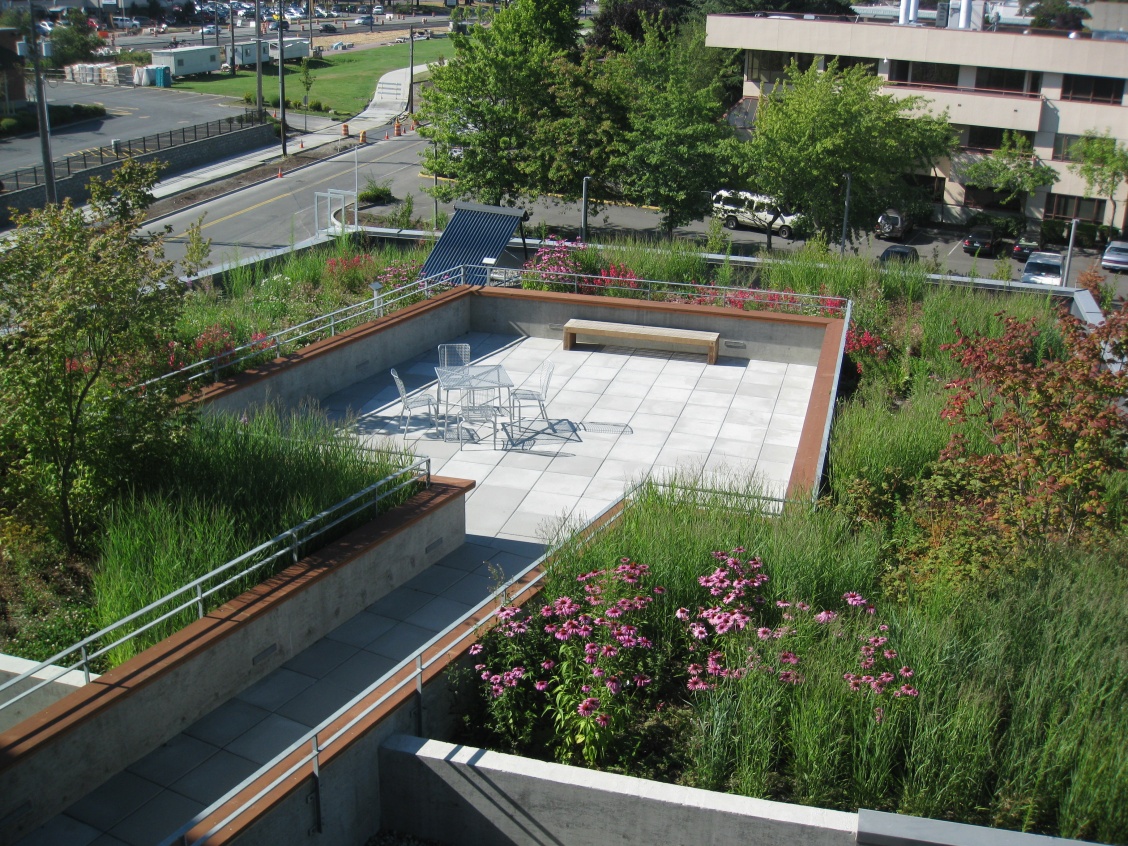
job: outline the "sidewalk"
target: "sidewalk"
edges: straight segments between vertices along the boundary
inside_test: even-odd
[[[367,131],[372,140],[376,140],[377,131],[384,132],[407,108],[406,96],[411,77],[428,69],[426,64],[414,66],[410,76],[406,67],[384,74],[378,82],[373,99],[364,111],[346,122],[351,136],[358,136],[361,131]],[[277,160],[282,156],[280,143],[222,160],[205,167],[172,176],[159,182],[152,192],[157,199],[163,199],[252,169]],[[309,120],[310,132],[289,135],[288,146],[292,149],[302,144],[306,150],[340,142],[342,123],[325,118],[310,116]],[[291,126],[297,121],[289,117]],[[298,115],[303,121],[306,117]]]

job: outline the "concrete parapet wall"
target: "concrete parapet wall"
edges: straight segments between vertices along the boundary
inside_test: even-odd
[[[630,299],[507,289],[484,288],[472,302],[470,321],[473,330],[556,339],[562,338],[562,325],[573,318],[716,332],[721,334],[720,356],[811,365],[818,364],[828,319],[762,311],[748,312],[718,307],[656,303]],[[632,342],[631,347],[671,349],[669,345]]]
[[[745,843],[760,846],[854,846],[858,819],[854,814],[729,795],[539,761],[398,734],[388,740],[380,750],[382,827],[438,842],[471,846],[496,846],[500,844],[551,844],[555,846],[604,846],[609,843],[723,845]]]
[[[55,677],[63,668],[51,667],[37,673],[5,692],[5,696],[18,694],[49,678],[50,682],[17,702],[0,711],[0,733],[8,730],[34,714],[73,692],[87,683],[84,673],[80,671],[69,671]],[[0,654],[0,683],[4,683],[30,670],[40,663],[6,654]],[[98,674],[91,674],[91,680],[98,679]]]
[[[462,288],[399,311],[390,316],[311,345],[292,355],[277,359],[269,364],[237,375],[205,390],[203,398],[210,412],[236,413],[271,401],[288,407],[296,406],[306,399],[321,399],[352,384],[388,371],[399,363],[419,355],[469,331],[469,300],[474,292],[472,288]]]
[[[271,124],[262,124],[148,153],[139,154],[134,157],[138,162],[161,161],[167,164],[164,175],[169,175],[213,163],[218,160],[273,144],[277,141],[277,133]],[[122,162],[114,161],[77,172],[70,176],[56,172],[56,193],[60,202],[65,198],[71,198],[77,206],[89,200],[88,182],[93,175],[107,180]],[[0,226],[11,223],[10,208],[23,214],[46,203],[46,186],[37,186],[0,194]]]
[[[461,545],[465,537],[465,495],[474,483],[435,478],[432,487],[319,552],[290,567],[42,711],[0,736],[0,844],[12,843],[273,670],[378,599]]]

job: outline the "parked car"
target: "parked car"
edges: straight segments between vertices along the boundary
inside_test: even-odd
[[[337,28],[334,24],[330,23],[323,23],[318,26],[318,31],[322,33],[337,33]]]
[[[972,255],[985,255],[993,258],[1002,246],[1002,241],[999,232],[990,226],[977,226],[972,228],[968,236],[963,242],[963,252]]]
[[[879,257],[879,262],[883,264],[891,262],[898,262],[909,263],[918,262],[920,257],[918,251],[913,247],[905,245],[894,245],[886,248]]]
[[[1026,232],[1017,239],[1012,249],[1012,258],[1017,261],[1024,261],[1028,260],[1031,254],[1042,249],[1042,241],[1040,232]]]
[[[875,227],[875,237],[879,239],[896,240],[902,240],[915,229],[912,219],[895,209],[889,208],[880,216]]]
[[[374,25],[374,19],[372,15],[364,15],[357,17],[354,21],[354,25],[365,26],[370,26]]]
[[[1101,265],[1103,269],[1112,272],[1119,272],[1128,271],[1128,241],[1119,240],[1110,242],[1102,254]]]
[[[1030,255],[1023,269],[1020,282],[1059,286],[1063,284],[1062,275],[1062,266],[1063,260],[1061,254],[1046,252],[1035,252]]]
[[[722,219],[725,227],[731,230],[735,230],[742,226],[760,229],[766,229],[770,223],[774,231],[787,240],[792,236],[798,217],[787,210],[778,210],[778,206],[771,198],[742,191],[734,191],[723,189],[714,194],[712,199],[714,216]]]
[[[274,21],[268,24],[267,31],[276,32],[280,29],[283,31],[289,31],[290,27],[289,22],[283,20],[279,21]]]

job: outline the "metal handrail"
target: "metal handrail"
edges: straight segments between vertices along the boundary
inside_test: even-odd
[[[557,553],[563,544],[560,540],[496,590],[401,661],[308,732],[290,745],[163,840],[158,846],[196,846],[205,842],[251,809],[262,799],[307,765],[311,765],[315,775],[319,772],[321,753],[351,733],[354,728],[407,686],[413,685],[421,697],[425,672],[453,651],[459,650],[493,619],[508,597],[510,588],[540,568],[521,588],[524,593],[543,580],[546,575],[543,563]],[[253,785],[263,774],[279,766],[290,756],[304,747],[309,749],[299,759],[227,814],[200,837],[189,841],[187,835],[191,829]],[[409,667],[411,672],[359,711],[322,742],[320,738],[332,724],[341,719],[379,689]],[[615,502],[587,524],[595,526],[591,536],[601,533],[614,524],[615,519],[603,519],[619,505]],[[474,628],[468,628],[447,642],[448,637],[494,603],[498,604]],[[626,502],[645,484],[668,486],[664,481],[642,481],[625,492],[621,502]],[[758,498],[765,503],[786,503],[786,499],[764,496]],[[420,709],[415,720],[421,732],[422,713]],[[424,660],[424,655],[432,651],[432,658]],[[716,493],[705,488],[705,493]]]
[[[206,615],[205,600],[241,579],[258,571],[288,554],[293,564],[298,562],[300,546],[334,529],[342,523],[404,489],[421,481],[429,488],[431,479],[430,458],[421,458],[344,499],[263,543],[76,643],[0,685],[0,693],[46,670],[58,671],[16,695],[0,702],[2,710],[70,672],[82,669],[86,682],[90,681],[91,662],[172,617],[195,606],[198,619]],[[90,650],[102,638],[157,610],[179,600],[175,606],[106,645]],[[285,541],[289,541],[262,559],[246,565],[233,574],[232,570]],[[59,667],[58,662],[73,657],[77,652],[79,661]],[[208,584],[221,575],[227,576],[216,584]]]

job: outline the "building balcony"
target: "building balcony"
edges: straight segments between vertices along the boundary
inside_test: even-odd
[[[950,121],[955,124],[997,127],[1002,129],[1034,132],[1039,130],[1042,116],[1043,102],[1039,95],[968,88],[930,86],[907,83],[888,83],[883,91],[896,97],[901,98],[917,95],[929,100],[929,110],[936,114],[946,109]]]

